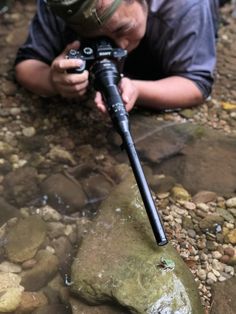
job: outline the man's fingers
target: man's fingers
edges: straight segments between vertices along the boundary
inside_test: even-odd
[[[126,103],[126,104],[130,102],[130,99],[128,95],[124,94],[122,96],[124,103]]]
[[[65,74],[64,81],[65,84],[68,85],[72,86],[76,84],[86,84],[87,87],[88,83],[88,80],[89,74],[87,70],[86,69],[83,73],[79,74]]]
[[[76,88],[71,88],[68,86],[61,86],[60,91],[60,92],[63,97],[70,98],[78,98],[78,97],[80,98],[86,94],[87,89],[85,86],[84,88],[80,87],[78,89]]]
[[[53,68],[57,71],[62,73],[68,69],[73,68],[80,67],[83,63],[83,61],[79,59],[70,59],[69,63],[68,60],[68,58],[66,58],[68,54],[71,49],[78,49],[80,45],[80,43],[79,41],[75,41],[67,45],[63,52],[56,58],[52,65]]]
[[[103,113],[106,113],[107,112],[106,107],[102,104],[97,104],[97,108]]]
[[[95,102],[98,103],[102,102],[102,96],[100,92],[96,92],[95,97]]]
[[[59,57],[60,58],[56,58],[58,59],[54,61],[52,65],[53,69],[57,71],[58,72],[63,73],[67,71],[69,69],[81,68],[81,67],[83,64],[83,60],[79,59],[68,59]]]
[[[105,113],[107,111],[106,108],[106,107],[103,101],[102,96],[100,92],[96,92],[95,98],[95,102],[97,107],[101,112]]]

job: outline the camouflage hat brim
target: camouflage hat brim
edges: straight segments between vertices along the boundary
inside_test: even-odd
[[[47,0],[46,2],[52,11],[63,19],[64,19],[67,24],[72,25],[77,27],[75,28],[85,31],[90,31],[104,25],[107,21],[114,13],[120,4],[121,4],[122,0],[115,0],[100,14],[98,13],[96,8],[97,6],[98,0]]]

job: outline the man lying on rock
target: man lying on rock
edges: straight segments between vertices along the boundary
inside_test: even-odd
[[[37,11],[30,26],[28,38],[18,51],[16,59],[16,77],[19,83],[29,90],[39,95],[44,96],[60,95],[66,98],[72,98],[83,99],[87,92],[89,84],[89,74],[87,70],[82,73],[76,74],[68,73],[67,70],[81,65],[81,59],[66,59],[66,55],[71,48],[78,49],[80,45],[80,40],[105,36],[111,39],[119,47],[127,50],[128,52],[123,71],[124,75],[121,80],[119,86],[121,95],[128,112],[136,105],[154,109],[172,109],[196,106],[202,103],[210,95],[213,82],[213,74],[216,61],[215,42],[218,8],[218,0],[55,0],[37,0]],[[106,111],[100,92],[95,94],[95,102],[100,111]]]

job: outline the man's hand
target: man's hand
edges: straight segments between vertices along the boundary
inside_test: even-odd
[[[51,66],[51,80],[52,84],[57,92],[57,93],[66,98],[82,98],[86,93],[89,82],[88,80],[89,74],[87,70],[80,74],[75,74],[67,73],[67,70],[80,67],[82,64],[82,60],[78,59],[67,59],[66,57],[70,49],[78,49],[80,45],[79,41],[75,41],[67,46],[63,52],[54,60]]]
[[[131,80],[125,77],[121,79],[119,86],[120,94],[126,109],[128,112],[131,111],[134,106],[136,101],[138,98],[138,90]],[[100,92],[97,92],[95,98],[95,102],[97,107],[101,112],[105,113],[106,111],[106,105],[103,100]]]

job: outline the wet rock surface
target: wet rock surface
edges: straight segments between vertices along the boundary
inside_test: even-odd
[[[214,303],[213,301],[211,313],[214,314],[218,314],[223,313],[228,314],[232,314],[235,312],[236,304],[235,305],[236,299],[236,293],[235,289],[236,283],[236,278],[234,277],[230,279],[225,282],[216,284],[213,289]]]
[[[62,174],[53,174],[41,183],[42,194],[47,195],[48,199],[48,203],[56,208],[63,210],[64,209],[68,213],[74,212],[80,210],[86,205],[86,196],[83,191],[81,184],[75,179],[74,180],[69,177],[69,178]]]
[[[174,127],[173,130],[177,131],[183,129],[186,137],[189,133],[192,133],[192,137],[189,142],[185,142],[185,147],[180,150],[175,158],[168,158],[159,165],[156,165],[155,168],[158,173],[162,173],[173,176],[176,180],[188,189],[193,194],[199,192],[197,191],[210,189],[215,192],[222,195],[235,195],[235,185],[236,171],[235,167],[236,151],[236,138],[234,135],[228,136],[218,131],[213,131],[206,127],[201,127],[188,124]],[[227,160],[227,162],[222,162],[223,160]]]
[[[60,98],[44,99],[27,92],[14,81],[13,64],[17,48],[24,41],[29,20],[35,11],[35,0],[12,1],[12,9],[0,17],[0,46],[1,50],[0,73],[0,203],[1,215],[0,238],[0,277],[0,304],[2,312],[22,313],[100,313],[128,313],[114,304],[91,306],[70,296],[71,284],[70,268],[82,243],[93,223],[101,201],[108,196],[127,173],[127,155],[120,150],[120,140],[113,130],[110,120],[96,111],[92,102],[88,101],[82,104],[68,103]],[[211,99],[200,107],[181,111],[156,113],[134,110],[130,115],[132,130],[148,180],[152,189],[170,241],[194,276],[206,313],[236,312],[234,298],[236,254],[236,220],[235,173],[236,79],[235,45],[236,41],[235,21],[232,17],[233,6],[227,4],[221,11],[222,18],[218,41],[218,60],[215,85]],[[7,252],[9,248],[8,235],[16,236],[17,226],[32,220],[41,221],[45,227],[35,245],[23,231],[13,256],[18,256],[19,248],[28,253],[24,257],[11,258]],[[64,188],[59,189],[59,181],[63,183]],[[38,225],[32,233],[37,233]]]
[[[179,257],[178,253],[169,245],[162,247],[157,247],[153,236],[150,230],[150,225],[132,174],[130,174],[110,195],[101,205],[100,212],[88,234],[82,243],[72,267],[72,291],[91,303],[102,303],[108,301],[124,305],[124,312],[153,314],[158,312],[195,313],[203,313],[194,280],[186,265]]]
[[[36,216],[32,216],[25,219],[19,220],[17,222],[14,226],[14,229],[10,229],[6,236],[6,253],[9,260],[13,262],[23,262],[34,257],[37,251],[41,245],[44,241],[46,236],[46,225],[40,217]]]
[[[5,272],[1,272],[0,275],[0,310],[2,313],[7,312],[11,312],[15,310],[18,306],[20,304],[21,300],[22,293],[24,289],[22,285],[20,285],[21,278],[17,275],[12,273]]]

